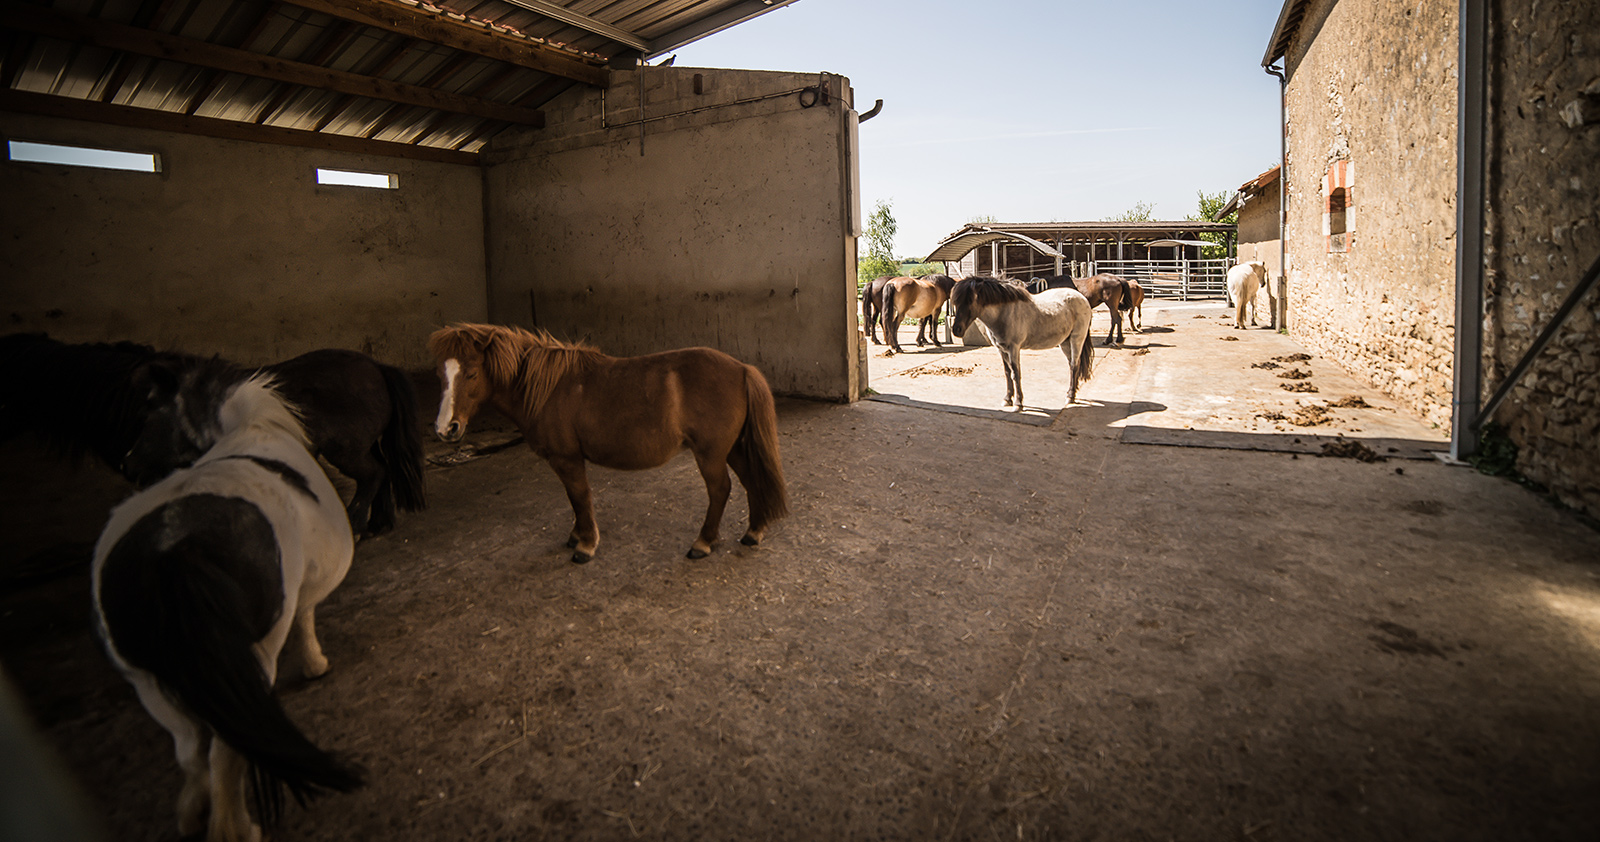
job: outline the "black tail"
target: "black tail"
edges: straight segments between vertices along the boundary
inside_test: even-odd
[[[1122,311],[1131,311],[1133,308],[1132,291],[1130,286],[1125,279],[1120,281],[1121,295],[1118,309]]]
[[[164,552],[149,552],[149,542],[136,539],[137,525],[112,551],[100,572],[100,601],[108,642],[125,661],[153,675],[167,696],[204,723],[251,764],[251,794],[259,822],[270,827],[281,812],[285,787],[299,804],[330,791],[349,792],[363,784],[361,772],[313,745],[288,717],[273,694],[252,646],[262,636],[254,627],[267,626],[283,607],[281,586],[268,596],[245,582],[265,567],[257,562],[273,557],[233,559],[230,568],[219,566],[217,541],[189,535]],[[259,540],[239,541],[259,553],[276,553],[269,525],[251,505],[259,524],[252,525],[248,516],[237,522],[246,531],[266,529],[264,550]]]
[[[394,491],[394,502],[405,511],[420,511],[426,507],[426,494],[423,470],[423,445],[418,421],[415,391],[408,375],[397,368],[379,364],[390,397],[391,415],[380,440],[378,456],[385,468]]]

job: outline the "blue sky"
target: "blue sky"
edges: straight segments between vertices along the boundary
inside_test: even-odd
[[[889,201],[898,225],[896,256],[924,256],[943,238],[979,216],[1010,222],[1097,220],[1129,210],[1139,201],[1152,204],[1157,219],[1179,219],[1197,211],[1196,191],[1229,191],[1277,163],[1278,82],[1259,67],[1283,0],[1220,0],[1216,2],[1032,0],[886,2],[882,0],[802,0],[677,50],[676,66],[836,73],[850,78],[859,112],[884,99],[883,113],[860,126],[862,212],[869,215],[878,200]]]

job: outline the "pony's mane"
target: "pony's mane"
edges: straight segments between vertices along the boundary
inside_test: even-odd
[[[560,380],[570,374],[580,374],[605,355],[587,343],[561,341],[542,329],[531,331],[519,327],[481,324],[458,323],[437,331],[430,336],[429,349],[438,360],[476,356],[482,357],[485,372],[496,389],[505,389],[520,396],[525,417],[531,418],[540,410]]]
[[[225,435],[246,427],[280,432],[305,447],[309,447],[309,440],[299,408],[280,394],[277,379],[271,374],[259,371],[249,375],[230,390],[218,410],[217,416]]]
[[[1003,276],[997,277],[974,275],[966,278],[957,283],[951,293],[952,305],[958,308],[979,307],[1028,300],[1032,298],[1024,285],[1014,280]]]

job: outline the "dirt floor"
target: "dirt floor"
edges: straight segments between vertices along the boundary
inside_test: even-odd
[[[872,357],[876,399],[848,405],[779,401],[792,512],[757,550],[739,546],[745,503],[737,490],[718,550],[702,562],[683,559],[704,508],[704,490],[688,458],[644,474],[593,470],[603,542],[592,564],[568,563],[569,506],[550,471],[520,445],[428,471],[432,507],[358,547],[353,571],[318,614],[330,675],[283,690],[285,706],[313,739],[364,764],[368,787],[289,811],[277,840],[804,839],[1596,840],[1600,820],[1600,534],[1522,487],[1423,455],[1442,440],[1319,360],[1297,361],[1322,391],[1290,394],[1254,363],[1297,351],[1288,338],[1265,329],[1230,331],[1217,303],[1159,310],[1120,350],[1097,347],[1096,376],[1063,413],[1060,352],[1029,352],[1024,382],[1044,424],[997,412],[1004,387],[992,348]],[[3,447],[0,659],[41,730],[116,840],[171,839],[179,775],[170,744],[92,642],[83,562],[106,514],[128,488],[98,468],[68,469],[17,443]],[[1332,408],[1336,425],[1260,419],[1277,391],[1295,408],[1359,396],[1376,409]],[[1331,430],[1369,450],[1373,459],[1316,457]],[[491,449],[515,434],[501,423],[476,428],[467,443]],[[429,454],[447,464],[455,449],[434,443]]]

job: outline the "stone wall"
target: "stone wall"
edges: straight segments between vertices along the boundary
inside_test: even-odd
[[[1457,91],[1457,3],[1452,0],[1423,0],[1401,4],[1382,0],[1319,0],[1311,5],[1287,54],[1289,328],[1292,335],[1430,422],[1448,426],[1452,403]],[[1343,252],[1330,235],[1328,177],[1348,186]]]
[[[1279,210],[1281,206],[1278,184],[1275,179],[1240,207],[1237,213],[1237,262],[1258,260],[1267,264],[1269,277],[1275,277],[1280,274]]]
[[[1505,0],[1491,4],[1487,235],[1484,398],[1500,385],[1600,253],[1600,61],[1600,6],[1590,0]],[[1519,471],[1550,488],[1559,499],[1592,515],[1600,514],[1600,336],[1596,323],[1600,291],[1590,291],[1495,416],[1519,446]]]

